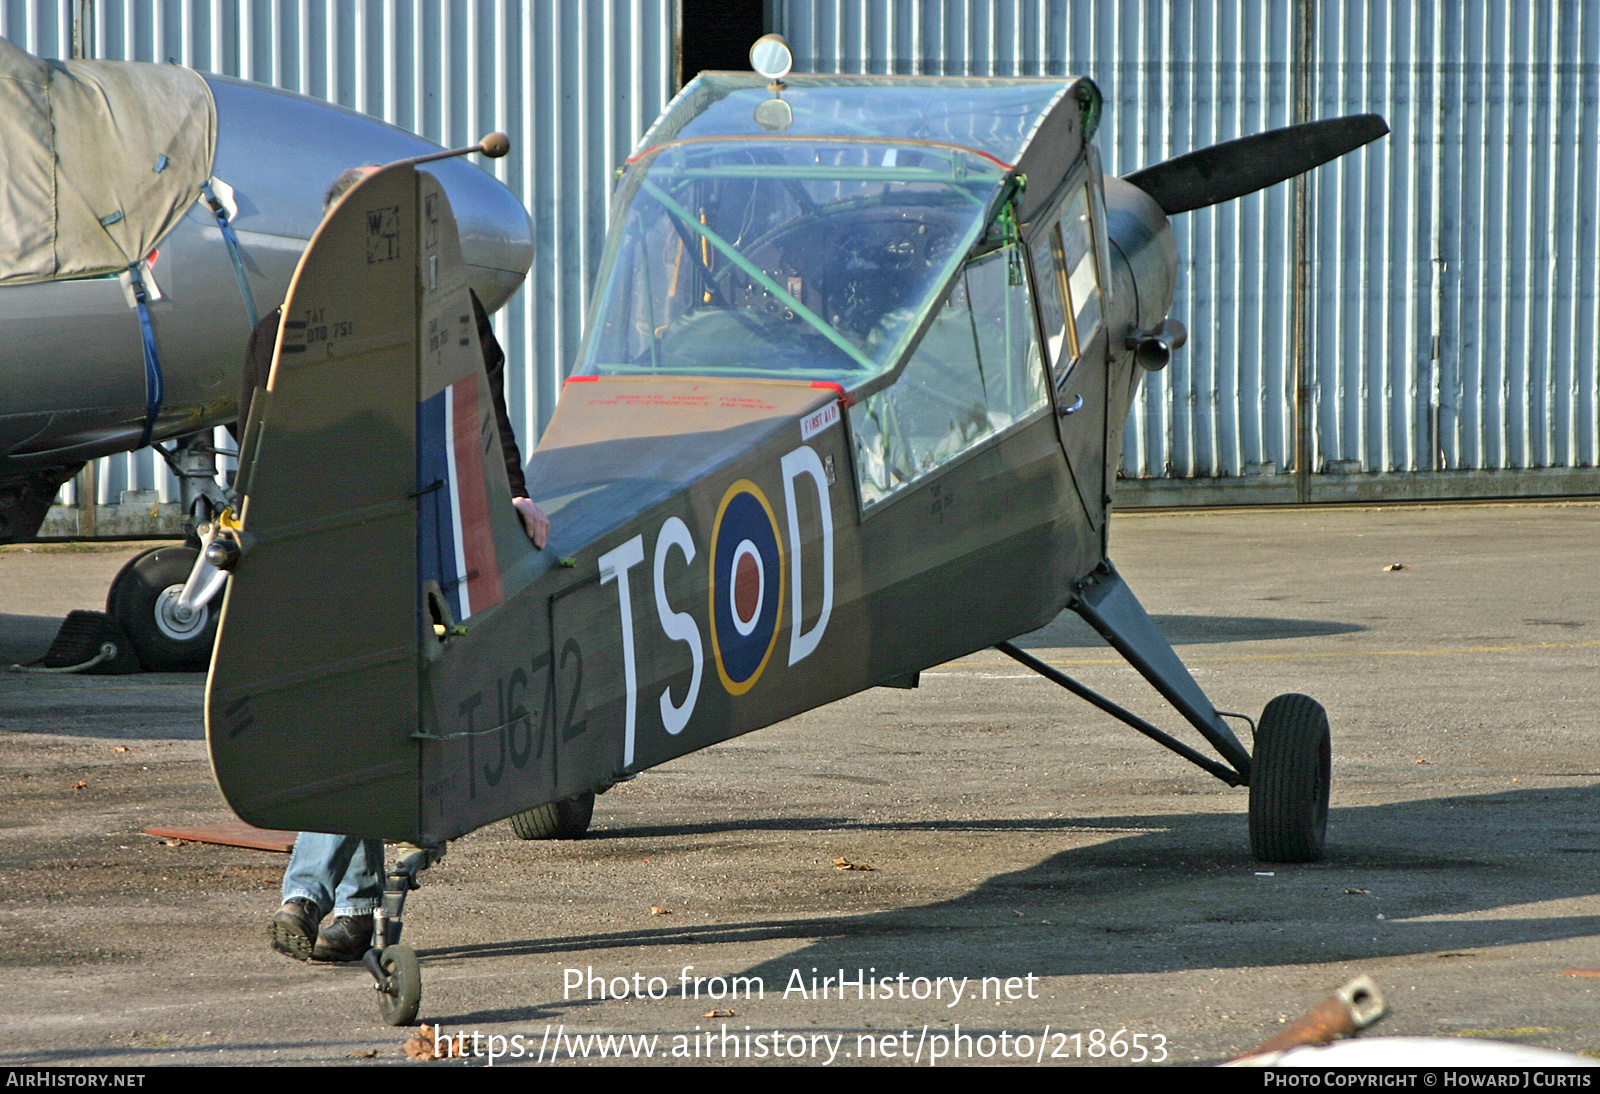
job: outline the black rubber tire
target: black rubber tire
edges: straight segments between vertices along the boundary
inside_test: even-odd
[[[564,839],[568,840],[584,838],[592,819],[596,795],[592,792],[584,792],[565,799],[530,809],[509,818],[510,827],[518,837],[525,840]]]
[[[201,609],[202,617],[186,636],[164,632],[157,616],[164,594],[174,599],[187,580],[198,553],[194,547],[184,545],[151,549],[129,561],[112,582],[107,598],[107,612],[124,629],[145,671],[205,671],[209,665],[217,628],[220,598]]]
[[[1287,863],[1315,862],[1323,857],[1328,812],[1331,756],[1328,722],[1324,707],[1306,695],[1288,694],[1276,697],[1266,705],[1256,729],[1249,792],[1250,841],[1253,855],[1262,862]]]
[[[413,1024],[420,1008],[422,990],[420,966],[416,953],[411,947],[403,945],[391,945],[380,951],[379,960],[387,979],[387,984],[381,986],[378,995],[380,1014],[386,1023],[393,1026],[405,1026]]]

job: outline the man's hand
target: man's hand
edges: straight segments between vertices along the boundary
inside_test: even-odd
[[[512,498],[512,503],[521,518],[525,531],[536,548],[543,549],[546,544],[551,526],[549,520],[540,508],[532,499],[525,497]]]

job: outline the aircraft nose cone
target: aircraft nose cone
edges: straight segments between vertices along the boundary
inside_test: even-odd
[[[305,242],[317,230],[325,187],[345,169],[363,164],[381,164],[438,151],[440,146],[370,117],[287,91],[216,75],[206,75],[217,109],[217,143],[213,174],[230,184],[241,206],[234,226],[242,233]],[[469,283],[490,313],[500,308],[520,286],[533,262],[533,239],[530,218],[514,194],[478,164],[460,158],[423,165],[443,185],[457,223]],[[278,300],[287,285],[272,285],[264,294]]]
[[[534,251],[531,221],[526,211],[513,194],[496,180],[472,165],[462,164],[481,178],[482,184],[470,179],[462,171],[460,179],[451,178],[447,184],[457,223],[469,280],[487,311],[492,313],[504,305],[522,284],[532,264]]]

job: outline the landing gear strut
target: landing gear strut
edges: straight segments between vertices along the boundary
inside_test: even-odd
[[[1331,753],[1327,716],[1320,704],[1304,695],[1284,694],[1269,702],[1254,729],[1254,751],[1248,753],[1171,648],[1110,562],[1106,560],[1089,578],[1079,584],[1070,606],[1119,651],[1218,752],[1223,762],[1213,760],[1010,643],[999,643],[996,648],[1146,735],[1232,786],[1248,785],[1251,848],[1254,856],[1265,862],[1314,862],[1323,856],[1329,799]]]
[[[420,966],[415,949],[400,943],[404,906],[409,892],[421,887],[417,876],[444,855],[445,846],[412,847],[388,869],[381,903],[374,911],[373,937],[371,946],[361,961],[374,977],[380,1015],[389,1025],[402,1026],[413,1024],[419,1011],[422,991]]]
[[[215,535],[219,515],[229,513],[229,500],[215,481],[217,455],[232,455],[212,446],[208,434],[198,433],[182,438],[173,452],[156,445],[180,481],[189,532],[199,543],[153,549],[131,559],[114,580],[107,597],[107,611],[122,627],[146,671],[202,671],[208,667],[217,627],[218,606],[213,604],[227,576],[208,561],[205,550]]]

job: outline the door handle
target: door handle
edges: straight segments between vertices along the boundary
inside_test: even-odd
[[[1079,393],[1072,405],[1063,408],[1059,411],[1062,416],[1070,415],[1082,408],[1084,401],[1082,394]]]

